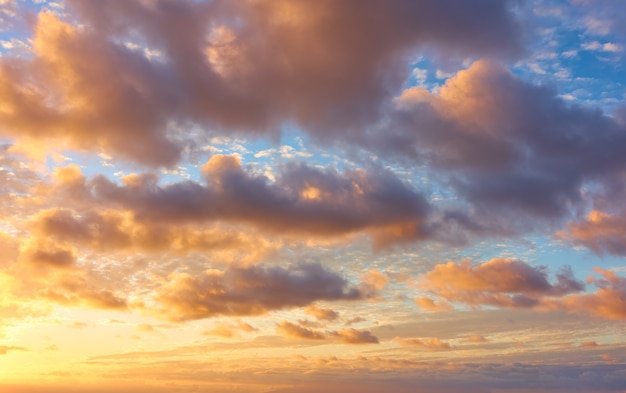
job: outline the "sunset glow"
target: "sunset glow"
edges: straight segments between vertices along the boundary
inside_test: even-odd
[[[0,393],[189,393],[193,392],[294,393],[626,393],[626,0],[0,0]]]

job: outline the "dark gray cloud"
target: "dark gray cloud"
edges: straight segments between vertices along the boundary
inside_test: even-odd
[[[0,115],[0,132],[16,137],[63,139],[69,147],[85,150],[101,150],[148,165],[172,165],[180,159],[186,133],[174,130],[198,125],[222,133],[244,132],[275,133],[284,122],[294,121],[326,143],[333,143],[330,132],[348,133],[379,118],[383,104],[400,88],[408,74],[407,61],[417,50],[428,48],[441,54],[465,57],[516,57],[522,52],[521,26],[510,9],[514,1],[479,0],[469,3],[461,0],[319,1],[219,1],[205,2],[160,0],[152,2],[70,1],[68,24],[49,11],[40,14],[34,24],[33,55],[26,57],[5,56],[0,63],[0,97],[9,110]]]
[[[223,315],[231,316],[260,315],[273,310],[306,306],[318,301],[359,300],[367,297],[356,287],[350,287],[345,279],[333,272],[326,269],[318,263],[303,263],[287,267],[271,266],[228,267],[225,271],[209,270],[197,276],[186,274],[173,274],[169,283],[160,289],[156,298],[159,316],[173,320],[181,321],[205,318]]]
[[[572,212],[585,207],[582,188],[589,182],[610,183],[626,163],[626,129],[624,124],[600,111],[566,103],[553,89],[524,82],[499,65],[486,61],[479,61],[446,82],[437,95],[416,87],[406,90],[398,100],[396,111],[383,127],[387,134],[377,128],[364,143],[390,157],[402,155],[420,163],[425,163],[442,175],[442,182],[452,187],[460,198],[469,203],[473,210],[453,213],[448,218],[473,230],[481,230],[481,224],[507,230],[506,226],[523,228],[530,220],[538,221],[558,220]]]
[[[202,167],[206,180],[205,185],[189,181],[160,186],[156,178],[149,176],[126,179],[126,185],[119,186],[102,176],[95,177],[88,186],[99,201],[133,210],[139,222],[198,222],[216,220],[247,223],[271,232],[313,235],[319,236],[342,235],[359,232],[367,232],[380,244],[419,239],[428,236],[424,224],[430,210],[428,202],[389,171],[379,169],[368,172],[357,170],[340,173],[332,169],[321,170],[295,163],[286,166],[273,184],[266,177],[249,174],[234,156],[215,156]]]

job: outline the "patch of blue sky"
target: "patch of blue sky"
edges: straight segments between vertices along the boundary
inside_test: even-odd
[[[446,64],[445,70],[443,69],[443,65],[438,63],[436,59],[426,56],[420,56],[409,62],[410,73],[403,87],[403,90],[413,87],[421,87],[433,93],[437,93],[441,87],[449,77],[453,76],[455,72],[459,69],[451,70],[449,64]],[[469,66],[469,64],[464,64],[465,66]]]
[[[523,79],[536,84],[546,84],[556,89],[563,98],[573,103],[600,108],[610,114],[617,104],[624,99],[624,87],[626,83],[626,73],[624,69],[624,39],[610,28],[609,22],[594,17],[593,11],[583,7],[571,7],[569,2],[562,0],[537,2],[526,16],[528,21],[533,27],[534,35],[531,49],[533,54],[530,58],[524,59],[512,67],[512,71]]]

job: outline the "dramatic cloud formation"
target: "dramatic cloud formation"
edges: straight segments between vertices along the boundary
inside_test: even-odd
[[[232,231],[217,227],[209,228],[186,226],[159,225],[154,223],[149,224],[137,221],[131,213],[113,210],[96,212],[98,211],[88,210],[81,213],[68,209],[48,209],[41,211],[31,219],[35,232],[42,237],[51,237],[79,245],[83,245],[95,250],[111,252],[115,250],[142,251],[152,252],[165,251],[172,251],[182,253],[194,250],[204,251],[240,248],[246,248],[258,251],[272,246],[259,238],[246,233]]]
[[[287,165],[273,184],[264,176],[247,174],[236,157],[215,155],[202,168],[207,185],[189,181],[159,187],[156,177],[149,175],[124,177],[122,187],[99,175],[86,185],[97,200],[132,210],[139,221],[152,223],[169,222],[191,222],[218,220],[248,223],[266,230],[282,233],[288,232],[319,236],[341,235],[359,231],[368,231],[377,243],[384,244],[395,241],[420,239],[428,235],[424,226],[429,207],[425,199],[389,172],[381,170],[370,173],[361,170],[339,173],[332,169],[320,170],[301,164]]]
[[[591,277],[586,281],[599,288],[595,293],[577,294],[573,294],[566,297],[560,302],[549,302],[548,305],[552,307],[565,309],[572,312],[582,312],[609,319],[616,319],[622,320],[626,319],[626,278],[619,276],[613,272],[599,268],[595,268],[596,272],[601,274],[604,278],[600,279]]]
[[[374,120],[382,101],[400,86],[408,71],[400,59],[410,50],[423,45],[434,45],[457,55],[515,55],[521,52],[520,35],[507,1],[482,0],[472,5],[456,1],[454,7],[438,1],[413,2],[402,0],[386,2],[229,1],[201,2],[164,0],[151,3],[108,1],[104,3],[70,2],[83,19],[80,25],[65,22],[51,12],[40,12],[36,22],[32,58],[7,58],[0,62],[0,95],[7,109],[0,112],[0,128],[11,136],[62,140],[70,146],[82,149],[99,149],[151,165],[173,165],[181,158],[182,144],[173,125],[195,124],[222,127],[226,130],[266,131],[292,118],[309,130],[336,130]],[[372,31],[378,32],[367,41],[360,39]],[[134,35],[136,42],[123,40],[129,35]]]
[[[316,263],[303,263],[287,268],[272,266],[229,267],[226,271],[208,270],[196,277],[181,273],[171,275],[170,282],[160,289],[156,299],[160,310],[159,314],[169,319],[181,321],[204,318],[220,315],[240,316],[264,314],[271,310],[306,306],[318,300],[334,301],[339,300],[358,300],[366,297],[357,287],[350,287],[346,280]]]
[[[397,100],[397,114],[389,133],[372,135],[372,144],[384,152],[400,153],[429,164],[448,175],[448,182],[459,196],[471,203],[479,213],[471,217],[473,225],[455,215],[447,216],[474,231],[488,229],[509,232],[526,227],[529,221],[522,218],[529,215],[537,220],[558,218],[581,206],[584,181],[607,181],[625,165],[623,152],[626,142],[626,125],[596,110],[568,104],[551,89],[526,83],[501,66],[482,59],[447,81],[438,94],[433,94],[423,88],[415,87],[405,90]]]
[[[601,255],[606,253],[618,255],[626,255],[626,217],[623,213],[614,215],[607,214],[596,210],[590,212],[586,221],[576,222],[570,223],[565,231],[558,233],[559,237],[587,247],[596,253]]]
[[[563,267],[556,275],[556,282],[550,284],[545,269],[534,267],[518,260],[498,258],[474,266],[467,260],[457,263],[453,262],[437,265],[422,277],[421,287],[447,301],[474,306],[490,306],[520,308],[535,308],[539,310],[566,310],[570,312],[590,314],[608,319],[626,319],[626,304],[623,299],[626,292],[626,279],[613,272],[598,268],[594,270],[604,278],[589,277],[586,283],[598,289],[594,293],[581,293],[585,288],[584,284],[574,278],[571,268]],[[417,305],[428,310],[447,310],[450,306],[438,304],[426,296],[416,300]]]
[[[319,392],[508,393],[619,392],[626,386],[626,348],[622,325],[626,318],[626,207],[625,6],[620,2],[577,0],[0,0],[0,392]]]
[[[556,283],[549,283],[546,271],[517,260],[498,258],[473,266],[467,259],[459,263],[451,262],[437,265],[429,272],[423,276],[422,288],[429,290],[446,300],[475,306],[486,305],[504,307],[533,307],[538,305],[543,297],[560,297],[567,294],[584,290],[584,284],[574,279],[571,268],[563,268],[556,276]],[[429,304],[428,300],[418,300],[418,305]]]

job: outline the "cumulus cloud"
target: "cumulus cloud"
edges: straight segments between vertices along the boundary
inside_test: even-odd
[[[429,291],[436,297],[445,301],[473,306],[490,306],[510,308],[529,308],[541,311],[563,310],[573,313],[587,314],[611,320],[619,320],[626,319],[626,279],[611,271],[600,268],[594,268],[601,278],[590,276],[587,280],[588,287],[596,288],[595,292],[585,291],[585,285],[574,278],[570,267],[564,267],[555,274],[556,280],[550,281],[547,272],[544,268],[532,266],[518,260],[498,258],[473,266],[467,259],[459,263],[451,262],[437,265],[430,271],[422,276],[420,287]],[[428,304],[431,299],[425,298],[417,304]]]
[[[588,215],[587,219],[583,221],[571,222],[564,230],[557,233],[557,237],[573,242],[575,244],[582,245],[590,249],[597,254],[601,255],[605,254],[622,255],[626,255],[626,214],[622,213],[614,214],[610,214],[596,210],[592,210]]]
[[[331,309],[327,309],[318,307],[313,305],[308,307],[304,310],[305,314],[315,317],[317,320],[328,321],[333,321],[339,318],[339,313]]]
[[[105,1],[96,5],[80,1],[70,2],[68,23],[49,10],[39,13],[34,27],[32,55],[24,58],[4,56],[0,64],[0,96],[7,109],[0,112],[0,132],[28,140],[23,146],[52,138],[71,148],[103,151],[149,165],[172,165],[180,159],[184,143],[176,132],[176,126],[188,127],[194,124],[228,133],[241,131],[269,132],[285,121],[295,120],[309,131],[344,129],[377,119],[382,102],[401,86],[408,73],[405,60],[409,50],[431,46],[454,56],[514,57],[522,52],[521,29],[510,8],[510,1],[480,0],[472,4],[462,1],[342,1],[256,1],[174,2],[162,0],[150,3]]]
[[[47,239],[31,238],[21,243],[20,249],[20,259],[27,263],[44,267],[61,268],[69,268],[74,266],[76,259],[76,252],[74,248],[65,244],[58,244]]]
[[[452,187],[460,199],[469,202],[472,209],[447,215],[445,219],[474,232],[491,233],[514,233],[530,226],[561,219],[573,210],[584,208],[582,188],[586,182],[593,181],[601,184],[612,181],[611,176],[619,172],[625,163],[625,156],[621,153],[626,145],[626,130],[623,123],[597,110],[566,103],[550,88],[526,83],[495,62],[481,60],[447,80],[437,94],[418,87],[407,88],[396,100],[396,109],[389,123],[376,128],[363,140],[371,149],[397,157],[403,156],[429,165],[442,175],[445,183]]]
[[[205,185],[190,181],[160,186],[156,178],[150,175],[123,178],[124,185],[115,184],[103,176],[97,176],[88,182],[87,187],[99,202],[114,205],[132,211],[138,221],[150,223],[159,222],[182,223],[214,220],[250,224],[277,233],[303,234],[321,236],[337,236],[360,232],[368,232],[378,246],[395,242],[420,239],[429,236],[428,229],[425,224],[430,208],[424,197],[399,180],[393,173],[381,169],[369,171],[357,170],[340,173],[330,168],[321,170],[298,163],[287,165],[275,182],[270,182],[266,177],[253,175],[245,171],[236,157],[218,155],[211,158],[202,168],[206,181]]]
[[[545,306],[549,308],[562,309],[572,312],[589,314],[603,318],[614,320],[626,320],[626,278],[619,276],[614,272],[595,267],[595,271],[600,274],[603,278],[589,277],[587,280],[589,284],[598,288],[596,292],[590,293],[572,294],[564,298],[557,301],[547,301]]]
[[[345,279],[316,263],[303,263],[287,267],[271,266],[228,267],[225,271],[208,270],[197,276],[181,273],[171,273],[169,282],[160,289],[156,297],[158,315],[172,320],[181,321],[213,317],[221,315],[230,316],[259,315],[275,310],[307,306],[317,301],[359,300],[367,297],[356,287],[351,287]]]
[[[335,332],[331,332],[331,335],[339,339],[342,343],[349,344],[379,344],[379,339],[375,336],[368,330],[359,330],[352,328],[346,328],[344,329],[340,329]]]
[[[286,336],[296,338],[303,339],[307,339],[322,340],[326,338],[325,334],[320,331],[286,321],[281,321],[277,326],[277,331]]]
[[[437,296],[450,302],[456,302],[474,306],[488,305],[502,307],[525,308],[538,306],[545,297],[561,297],[568,294],[584,290],[584,284],[575,279],[570,268],[566,267],[556,274],[556,282],[550,283],[546,270],[529,265],[522,261],[502,258],[496,258],[477,265],[472,265],[469,260],[464,260],[459,263],[453,262],[437,265],[422,277],[421,287],[430,291]]]
[[[341,329],[334,331],[329,331],[325,332],[305,326],[301,323],[295,324],[287,321],[283,321],[277,325],[277,331],[286,336],[299,339],[320,340],[329,339],[333,339],[345,344],[351,344],[355,345],[362,344],[378,344],[379,342],[378,338],[369,331],[365,330],[358,330],[351,328]]]
[[[135,219],[134,215],[124,211],[87,209],[83,211],[64,208],[53,208],[41,210],[29,220],[35,235],[39,238],[53,238],[60,241],[87,247],[102,252],[126,251],[159,252],[167,251],[184,254],[190,251],[201,251],[245,249],[249,251],[248,259],[275,247],[272,243],[250,233],[215,226],[195,225],[172,225],[140,222]]]

